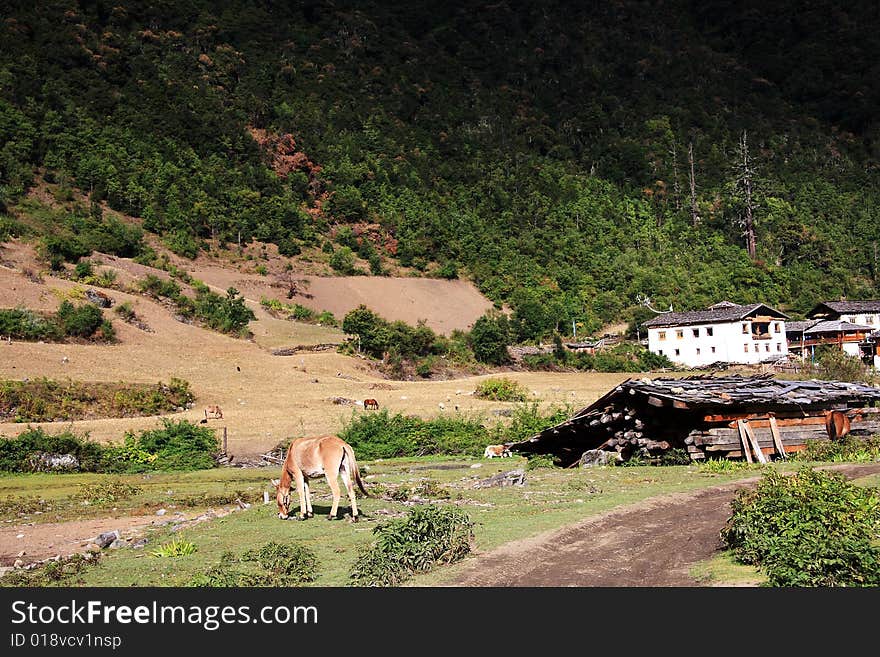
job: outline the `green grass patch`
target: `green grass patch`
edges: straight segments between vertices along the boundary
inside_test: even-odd
[[[880,436],[862,437],[847,435],[843,439],[831,441],[825,440],[815,440],[807,441],[805,448],[791,457],[795,460],[802,461],[845,462],[869,462],[880,461]]]
[[[695,565],[688,573],[703,586],[720,586],[729,587],[733,586],[748,587],[761,586],[766,583],[767,577],[752,565],[747,565],[737,562],[732,553],[726,551],[708,560]]]

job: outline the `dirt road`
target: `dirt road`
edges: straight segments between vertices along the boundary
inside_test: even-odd
[[[687,573],[692,566],[711,557],[722,548],[719,533],[730,514],[730,503],[737,491],[754,485],[760,478],[750,479],[689,493],[662,496],[592,517],[580,523],[526,540],[513,542],[475,558],[450,585],[461,587],[693,587],[702,585]],[[844,473],[850,479],[880,472],[880,462],[871,464],[831,466],[824,468]]]

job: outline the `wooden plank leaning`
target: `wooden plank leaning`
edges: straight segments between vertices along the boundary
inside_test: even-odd
[[[748,439],[755,455],[760,463],[767,463],[767,459],[760,446],[748,421],[744,421],[743,423]]]
[[[787,455],[783,446],[779,429],[775,415],[770,415],[769,422],[770,429],[776,451],[783,460],[787,460]]]
[[[743,420],[737,420],[737,427],[742,447],[742,452],[749,464],[754,462],[752,457],[745,428],[745,424]]]

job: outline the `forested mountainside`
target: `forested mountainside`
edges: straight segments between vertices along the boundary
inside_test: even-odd
[[[823,1],[735,2],[731,0],[426,2],[319,0],[281,2],[4,0],[0,38],[0,233],[14,231],[16,219],[28,210],[21,200],[37,178],[83,190],[120,212],[142,218],[144,229],[160,234],[175,251],[191,255],[211,237],[228,243],[256,239],[275,243],[290,258],[317,245],[337,253],[336,270],[351,271],[351,248],[381,276],[384,262],[395,262],[431,275],[469,277],[491,298],[518,313],[519,339],[531,339],[579,321],[585,331],[646,312],[637,302],[645,294],[659,307],[689,310],[720,301],[767,302],[797,315],[824,298],[877,298],[880,281],[880,63],[880,4]]]

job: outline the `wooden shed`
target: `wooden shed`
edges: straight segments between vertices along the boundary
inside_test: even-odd
[[[552,455],[560,466],[569,466],[592,459],[601,463],[608,457],[623,461],[637,454],[657,460],[672,449],[685,450],[692,460],[711,458],[740,458],[761,461],[802,450],[810,440],[829,440],[825,423],[830,411],[842,411],[849,417],[852,435],[871,435],[880,431],[880,388],[850,382],[814,380],[800,381],[775,379],[769,374],[754,376],[696,376],[684,378],[629,379],[568,419],[510,447],[512,451],[524,454]]]

